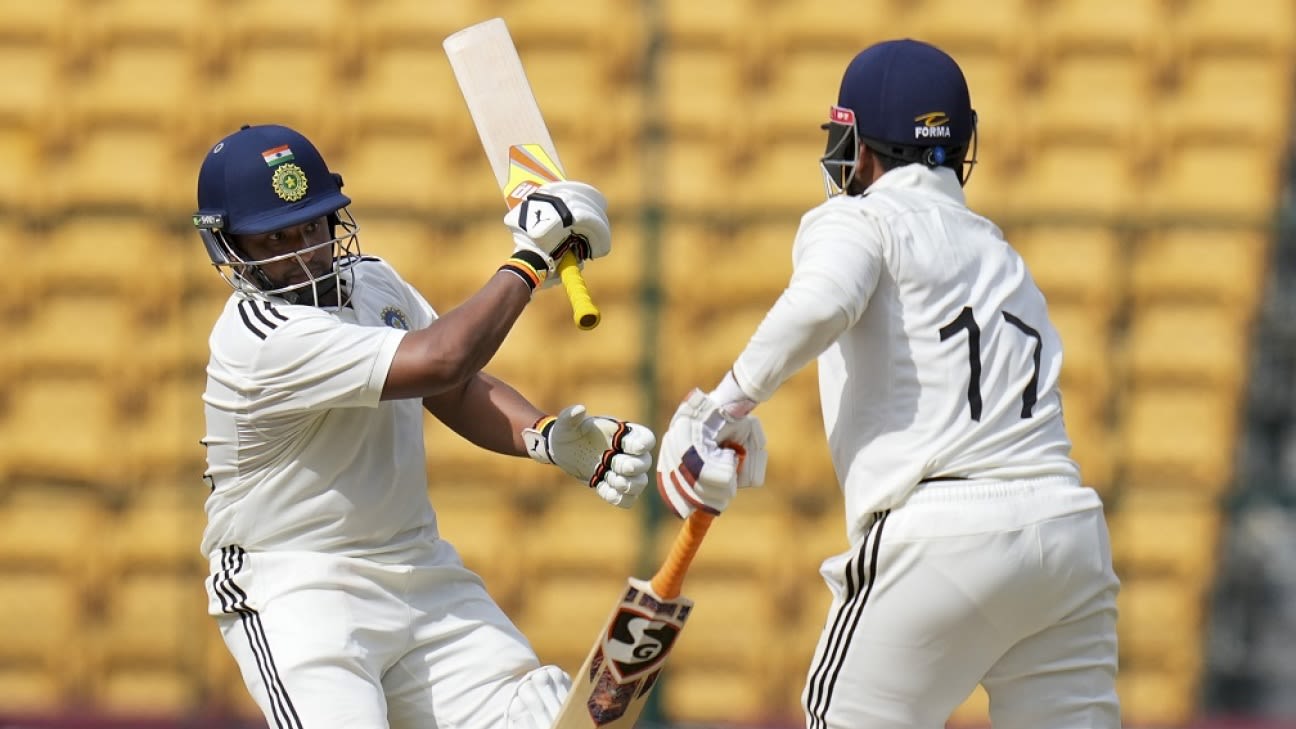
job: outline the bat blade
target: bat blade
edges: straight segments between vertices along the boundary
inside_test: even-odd
[[[494,18],[454,32],[442,43],[497,182],[510,209],[542,182],[564,179],[561,162],[504,19]],[[573,309],[573,319],[579,328],[587,330],[597,326],[602,317],[581,274],[576,255],[569,251],[558,261],[558,271]],[[521,175],[523,159],[536,162],[542,171],[533,176]]]
[[[650,582],[629,578],[625,589],[580,670],[573,678],[573,685],[552,729],[632,729],[642,710],[668,656],[694,607],[693,601],[679,594],[683,578],[713,518],[710,514],[696,511],[685,523],[666,560]]]
[[[654,594],[648,582],[630,577],[621,599],[614,608],[601,634],[577,675],[573,676],[573,686],[553,729],[630,729],[638,718],[667,657],[693,608],[693,602],[686,597],[664,600]]]

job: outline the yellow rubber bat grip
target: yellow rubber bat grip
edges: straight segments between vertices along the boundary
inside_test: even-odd
[[[573,252],[567,251],[558,262],[558,271],[573,310],[573,321],[582,330],[591,330],[599,325],[601,318],[601,313],[593,301],[578,264],[578,260]]]
[[[652,588],[657,597],[666,600],[674,599],[681,594],[684,578],[715,515],[699,510],[693,512],[688,518],[673,542],[668,556],[651,580]]]

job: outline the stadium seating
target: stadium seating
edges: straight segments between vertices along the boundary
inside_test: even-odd
[[[319,0],[307,11],[282,0],[0,0],[0,256],[21,266],[0,295],[8,344],[0,354],[0,599],[18,619],[0,622],[0,714],[68,708],[136,717],[215,711],[260,720],[201,605],[202,393],[209,330],[228,296],[188,226],[197,164],[208,146],[243,123],[283,122],[306,131],[345,178],[367,251],[387,258],[443,314],[479,289],[509,250],[498,190],[439,44],[449,32],[497,14],[507,19],[569,175],[596,183],[609,196],[618,250],[585,270],[605,320],[593,333],[576,331],[563,296],[541,292],[488,367],[547,410],[578,402],[661,429],[688,387],[715,385],[788,281],[798,216],[821,200],[822,123],[846,63],[864,44],[890,37],[923,37],[954,53],[963,67],[979,117],[980,163],[966,190],[970,206],[999,222],[1044,291],[1063,344],[1066,423],[1085,480],[1105,496],[1122,592],[1122,699],[1130,725],[1183,723],[1198,705],[1204,611],[1223,525],[1219,500],[1229,492],[1257,307],[1271,277],[1272,224],[1291,119],[1296,8],[1289,0],[1253,0],[1242,13],[1231,0],[1009,0],[969,8],[955,0],[678,0],[588,0],[545,5],[523,0]],[[770,441],[769,488],[741,496],[710,536],[689,591],[703,604],[661,687],[665,712],[679,722],[801,723],[797,698],[828,601],[815,565],[845,548],[841,504],[822,431],[813,368],[806,368],[760,409]],[[626,574],[643,574],[676,526],[609,508],[557,470],[475,448],[429,416],[425,437],[431,494],[446,535],[530,636],[543,657],[575,670],[597,625]],[[986,697],[974,693],[955,720],[982,723]]]

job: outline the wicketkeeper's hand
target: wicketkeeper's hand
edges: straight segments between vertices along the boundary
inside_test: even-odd
[[[682,518],[699,509],[718,515],[728,506],[738,488],[763,485],[767,458],[765,437],[759,421],[751,415],[740,417],[727,413],[705,394],[695,388],[680,405],[663,437],[657,466],[659,490],[663,499],[676,515]]]
[[[629,508],[646,485],[656,439],[652,431],[641,425],[605,416],[588,416],[583,405],[573,405],[562,410],[558,415],[541,418],[534,426],[523,431],[524,441],[532,458],[542,463],[557,465],[570,475],[585,482],[607,502],[622,508]]]
[[[505,215],[504,224],[512,231],[515,247],[513,256],[532,264],[541,278],[540,286],[552,285],[558,281],[555,271],[556,263],[569,248],[575,252],[578,261],[605,256],[611,251],[611,237],[606,198],[595,188],[585,183],[573,181],[558,181],[543,185]]]

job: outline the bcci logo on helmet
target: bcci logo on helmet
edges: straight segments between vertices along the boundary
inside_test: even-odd
[[[942,139],[952,139],[952,133],[949,127],[949,116],[944,112],[930,112],[915,117],[914,138],[919,139],[931,138]]]

